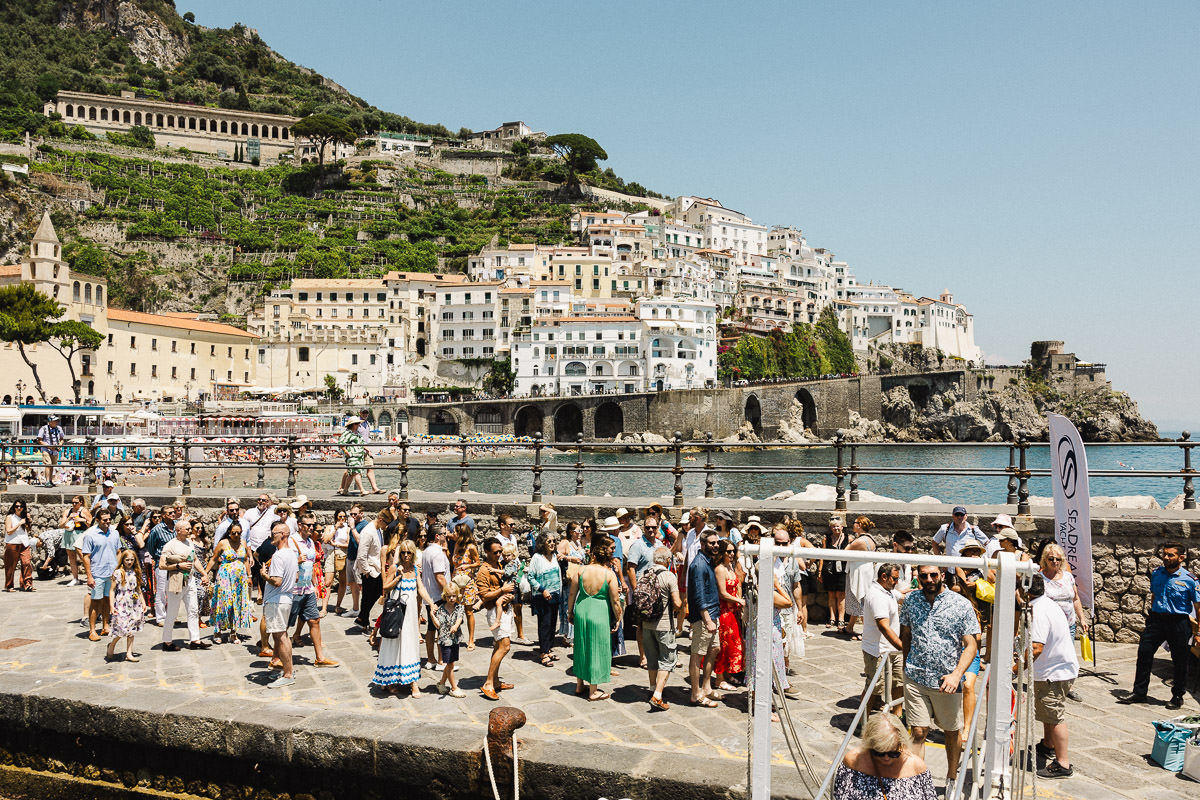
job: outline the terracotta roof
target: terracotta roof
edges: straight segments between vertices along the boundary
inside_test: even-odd
[[[520,243],[515,244],[511,244],[508,246],[508,250],[512,250],[529,251],[536,250],[537,244]]]
[[[151,314],[110,307],[107,311],[108,320],[191,330],[204,332],[243,337],[253,339],[258,337],[254,334],[227,324],[191,319],[186,319],[180,316]]]
[[[459,274],[449,274],[403,271],[390,271],[383,278],[384,281],[423,281],[453,283],[462,283],[467,281],[467,276]]]
[[[0,277],[20,277],[22,273],[22,264],[13,264],[11,265],[0,265]]]
[[[318,289],[381,289],[385,287],[382,279],[295,279],[292,284],[292,288],[309,290]]]

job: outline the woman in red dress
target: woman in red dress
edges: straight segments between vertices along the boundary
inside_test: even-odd
[[[719,690],[734,692],[737,688],[728,682],[727,676],[743,671],[744,653],[739,622],[745,602],[742,596],[742,582],[740,572],[736,565],[735,546],[726,539],[719,543],[721,549],[716,570],[717,585],[720,593],[720,615],[718,620],[720,648],[714,668],[715,681]]]

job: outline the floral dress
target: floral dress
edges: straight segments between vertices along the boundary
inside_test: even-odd
[[[323,544],[315,535],[312,540],[316,550],[316,557],[313,566],[313,579],[316,590],[318,600],[325,600],[328,596],[329,590],[324,579],[324,554]]]
[[[720,613],[718,621],[720,642],[720,648],[714,668],[714,673],[723,674],[740,673],[743,669],[744,653],[738,619],[741,607],[736,603],[721,599],[720,604]],[[726,580],[726,593],[737,597],[741,580],[735,576],[732,580]]]
[[[120,570],[113,575],[116,583],[115,601],[112,611],[111,634],[116,638],[132,636],[141,631],[145,615],[145,603],[137,585],[136,575]]]
[[[461,586],[463,592],[461,602],[465,607],[473,609],[478,601],[478,591],[475,580],[479,564],[478,559],[471,561],[466,561],[466,556],[471,548],[465,548],[456,552],[453,560],[454,572],[454,578],[458,579],[460,575],[466,578],[465,584],[458,580],[454,581]]]
[[[215,627],[219,630],[234,630],[252,627],[248,574],[246,567],[247,553],[246,545],[242,543],[236,551],[227,547],[221,554],[219,568],[216,575],[215,598],[212,620]]]

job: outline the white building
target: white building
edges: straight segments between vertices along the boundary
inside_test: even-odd
[[[639,300],[636,306],[636,315],[642,325],[642,339],[645,344],[645,369],[650,389],[656,391],[693,388],[713,388],[716,384],[716,307],[710,302],[683,298],[663,297]]]
[[[577,315],[535,321],[528,332],[514,333],[512,343],[512,367],[515,374],[514,393],[518,395],[575,395],[620,392],[631,393],[645,390],[642,326],[636,317],[628,314]]]

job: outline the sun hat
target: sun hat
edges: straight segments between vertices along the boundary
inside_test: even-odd
[[[350,427],[357,424],[360,424],[365,421],[360,417],[356,415],[352,415],[344,422],[344,427]]]
[[[748,530],[751,526],[757,528],[761,533],[765,530],[760,517],[756,515],[752,515],[747,518],[746,524],[743,526],[743,530]]]
[[[626,508],[622,507],[617,509],[614,516],[618,519],[629,516],[631,516],[630,512]]]
[[[1002,527],[1011,528],[1013,527],[1013,522],[1010,515],[1001,513],[990,523],[994,526],[998,525]]]
[[[1007,527],[997,532],[996,536],[997,540],[1009,540],[1017,543],[1019,547],[1023,545],[1019,535],[1016,530],[1010,527]]]
[[[620,526],[618,518],[614,516],[610,516],[605,519],[600,529],[603,532],[614,532],[619,530]]]

